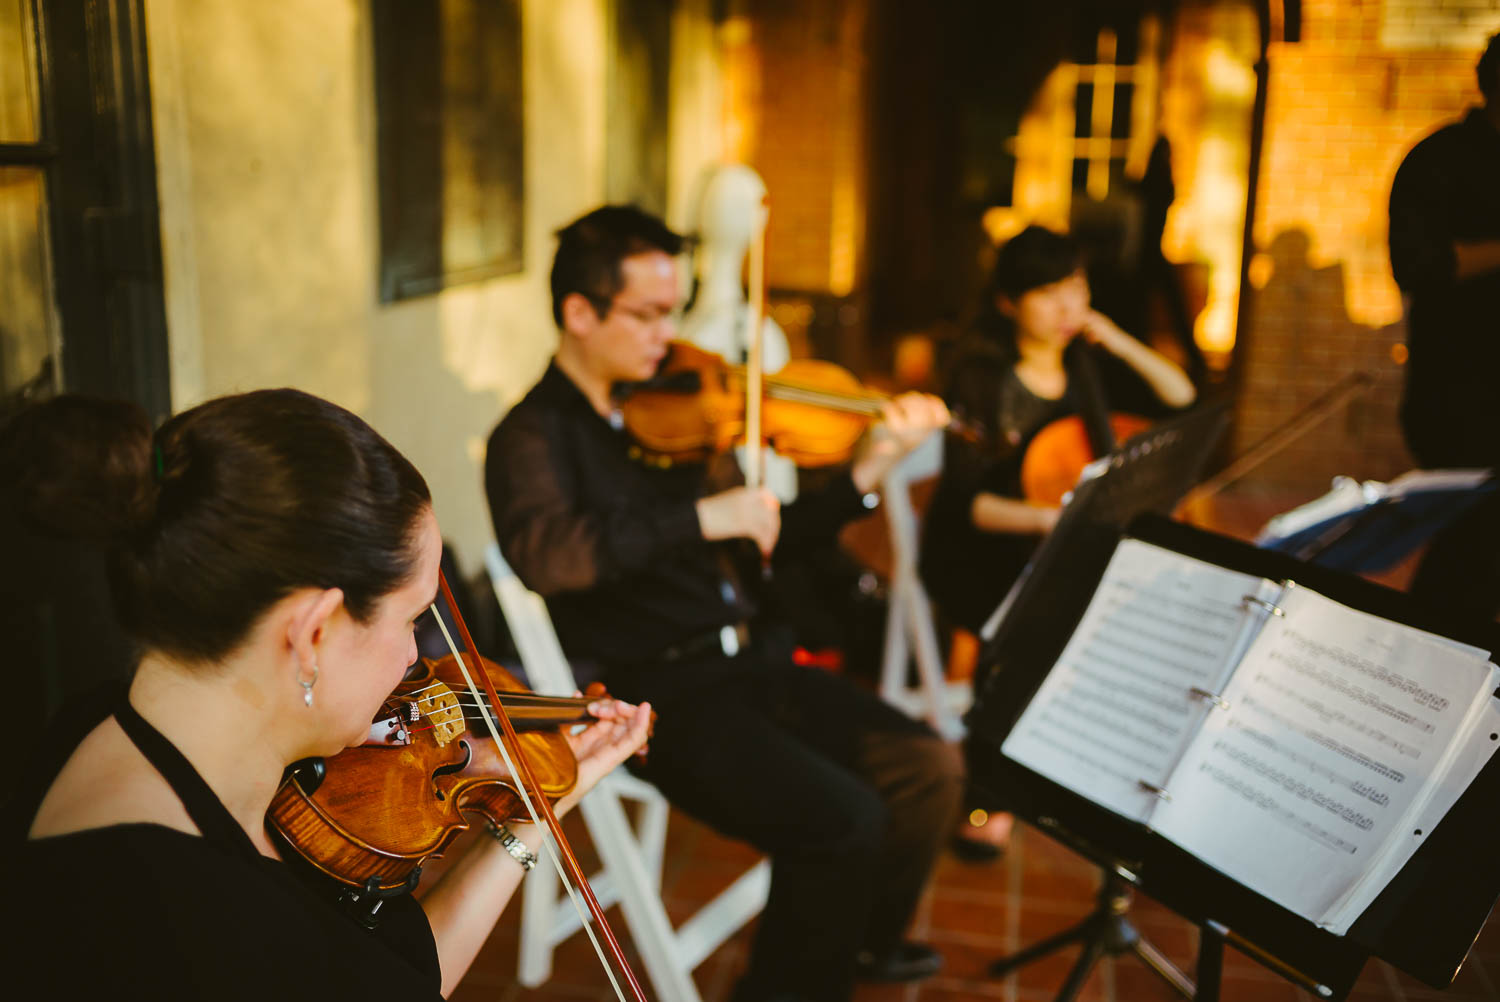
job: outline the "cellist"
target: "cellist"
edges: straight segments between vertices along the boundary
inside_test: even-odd
[[[4,939],[9,977],[21,976],[25,997],[280,998],[438,998],[457,985],[531,861],[539,837],[529,824],[480,837],[417,902],[405,894],[385,900],[373,930],[358,923],[265,826],[266,809],[289,763],[364,743],[373,717],[415,659],[414,623],[435,599],[441,543],[426,483],[411,464],[358,417],[326,401],[292,390],[267,390],[209,401],[169,420],[154,435],[139,421],[140,440],[121,448],[117,464],[68,475],[106,524],[72,525],[76,532],[113,530],[112,581],[120,617],[141,654],[126,696],[89,718],[62,718],[12,820],[12,892],[21,920]],[[574,739],[580,782],[555,808],[559,814],[645,741],[650,710],[604,699],[590,706],[597,721]],[[40,405],[55,414],[89,404],[61,397]]]
[[[769,854],[773,868],[771,891],[736,1000],[805,999],[837,1002],[849,998],[854,977],[908,981],[934,973],[941,960],[928,946],[904,940],[905,927],[954,818],[963,778],[957,752],[930,731],[836,674],[795,666],[786,634],[756,603],[760,568],[736,567],[731,541],[749,538],[775,562],[866,511],[886,470],[949,417],[940,400],[917,394],[888,403],[881,432],[825,490],[805,492],[783,509],[769,491],[737,485],[732,460],[664,469],[637,462],[615,405],[615,386],[652,377],[676,333],[680,237],[657,219],[632,207],[606,206],[561,229],[550,284],[560,343],[541,381],[503,418],[488,442],[486,486],[498,542],[520,579],[545,597],[569,657],[604,664],[608,687],[624,699],[650,700],[660,713],[644,773],[679,808]]]
[[[1021,486],[1022,463],[1035,436],[1050,423],[1077,414],[1104,424],[1112,407],[1142,412],[1188,407],[1195,399],[1195,386],[1176,364],[1125,332],[1092,307],[1081,247],[1071,238],[1033,224],[1001,246],[980,305],[978,330],[964,338],[949,365],[945,398],[956,415],[980,431],[976,437],[946,436],[942,475],[924,524],[920,572],[929,593],[949,623],[975,634],[1000,603],[1040,540],[1056,523],[1060,509],[1055,499],[1026,498]],[[961,829],[959,848],[975,859],[995,854],[1008,836],[1009,818],[996,815],[984,834]]]

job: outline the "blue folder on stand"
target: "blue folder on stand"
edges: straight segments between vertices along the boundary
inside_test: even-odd
[[[1335,478],[1333,489],[1322,497],[1271,519],[1256,539],[1257,545],[1332,569],[1358,573],[1383,571],[1394,565],[1500,486],[1491,469],[1449,469],[1445,470],[1413,470],[1388,483],[1368,481],[1362,483],[1346,477]]]

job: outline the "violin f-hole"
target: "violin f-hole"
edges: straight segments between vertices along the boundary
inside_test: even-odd
[[[446,800],[446,794],[437,782],[443,776],[460,772],[466,768],[472,760],[473,754],[472,748],[466,740],[460,739],[459,744],[464,754],[461,761],[437,767],[432,774],[434,795],[439,800]]]

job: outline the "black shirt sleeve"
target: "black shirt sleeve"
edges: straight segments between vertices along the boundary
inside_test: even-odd
[[[777,543],[776,554],[799,553],[810,547],[827,542],[844,524],[870,513],[862,494],[855,485],[849,471],[844,470],[820,487],[810,490],[800,490],[797,498],[790,504],[783,507],[781,514],[781,530]]]
[[[644,568],[667,549],[702,537],[693,501],[683,498],[646,503],[623,495],[606,509],[591,507],[582,497],[571,465],[564,427],[549,416],[518,405],[492,433],[486,455],[486,491],[497,540],[508,562],[528,587],[544,596],[587,589]]]

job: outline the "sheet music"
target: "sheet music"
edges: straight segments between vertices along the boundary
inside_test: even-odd
[[[1478,776],[1495,752],[1500,741],[1500,699],[1482,693],[1471,711],[1471,719],[1460,727],[1460,740],[1452,749],[1447,761],[1438,768],[1439,778],[1413,808],[1413,813],[1391,839],[1378,862],[1350,890],[1324,924],[1341,936],[1374,900],[1392,877],[1403,868],[1422,843]],[[1490,677],[1483,692],[1493,694],[1500,686],[1500,668],[1489,664]],[[1471,740],[1461,740],[1466,733]]]
[[[1144,821],[1158,799],[1139,784],[1141,780],[1161,786],[1209,704],[1189,690],[1217,691],[1259,618],[1245,611],[1244,595],[1257,593],[1267,582],[1136,540],[1120,542],[1071,641],[1001,747],[1006,756],[1101,805],[1130,818]]]
[[[1289,586],[1279,603],[1286,616],[1269,620],[1244,657],[1223,695],[1230,707],[1211,713],[1168,783],[1172,797],[1152,818],[1156,830],[1226,875],[1310,920],[1328,925],[1341,934],[1357,914],[1333,914],[1369,869],[1390,858],[1391,839],[1404,836],[1405,821],[1424,796],[1428,782],[1462,751],[1452,743],[1490,697],[1492,667],[1472,651],[1409,627],[1353,610],[1309,590]]]

